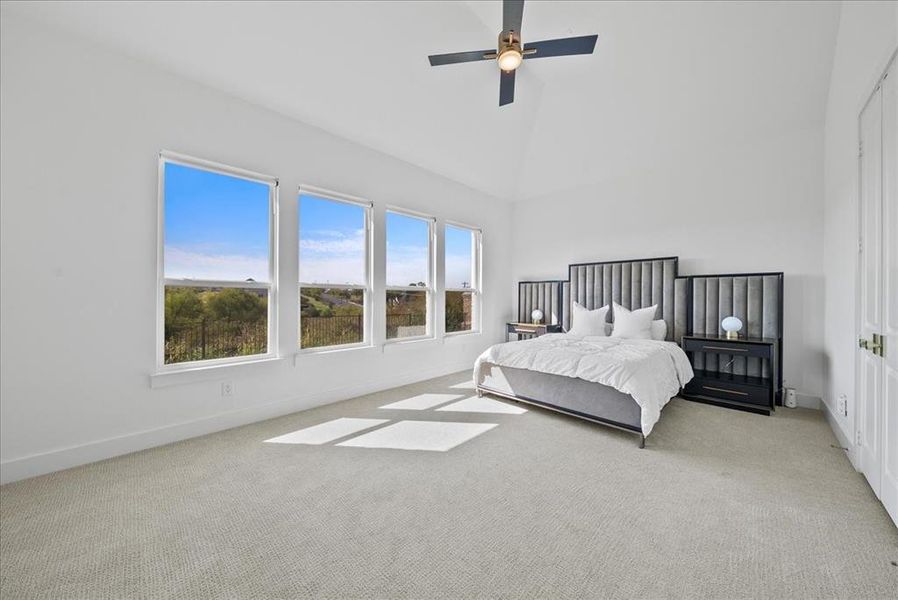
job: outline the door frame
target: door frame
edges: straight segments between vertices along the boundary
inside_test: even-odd
[[[889,54],[868,92],[856,112],[856,148],[858,152],[855,170],[857,177],[855,190],[857,201],[856,211],[854,277],[854,314],[853,345],[853,391],[854,399],[851,437],[849,441],[849,459],[857,471],[863,472],[862,454],[859,442],[862,434],[860,421],[862,414],[862,401],[860,393],[860,376],[859,361],[860,352],[857,346],[858,335],[861,328],[861,263],[862,255],[861,251],[863,223],[862,218],[862,161],[863,157],[862,144],[862,115],[879,90],[890,69],[898,56],[898,47]]]

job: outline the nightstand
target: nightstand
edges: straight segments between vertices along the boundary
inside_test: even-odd
[[[510,335],[515,334],[518,336],[518,340],[538,337],[547,333],[562,333],[562,326],[559,324],[542,324],[522,323],[508,322],[506,325],[506,341],[508,341]]]
[[[768,415],[774,410],[780,386],[779,359],[778,355],[780,340],[775,338],[743,338],[729,339],[724,336],[695,334],[682,337],[682,348],[691,357],[696,353],[726,355],[732,357],[752,357],[767,361],[769,368],[767,377],[761,377],[703,370],[695,370],[695,376],[685,387],[681,396],[691,400]]]

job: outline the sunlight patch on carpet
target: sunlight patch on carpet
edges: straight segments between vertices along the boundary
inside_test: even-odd
[[[450,388],[455,389],[466,389],[471,390],[475,389],[473,381],[469,380],[464,382],[463,382],[450,386]]]
[[[445,452],[497,426],[493,423],[473,423],[410,421],[402,421],[336,444],[340,446],[347,446],[369,448],[383,448],[409,450],[440,451]]]
[[[437,409],[437,411],[479,413],[506,414],[522,414],[528,412],[523,407],[512,405],[489,398],[483,397],[470,397]]]
[[[426,410],[438,405],[446,403],[463,397],[463,395],[447,394],[425,393],[403,400],[379,407],[379,408],[384,409],[415,410]]]
[[[390,421],[385,419],[339,418],[324,423],[295,431],[290,433],[266,440],[265,443],[320,445]]]

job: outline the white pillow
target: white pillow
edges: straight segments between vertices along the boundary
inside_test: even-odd
[[[666,339],[667,327],[666,321],[662,320],[654,320],[651,324],[651,339],[658,341],[663,341]],[[606,323],[606,336],[610,336],[613,330],[613,327],[611,323]]]
[[[567,333],[578,336],[607,336],[606,325],[607,314],[610,308],[608,305],[594,310],[589,310],[582,306],[578,303],[574,301],[573,308],[571,326]]]
[[[651,332],[651,328],[657,308],[657,305],[633,311],[625,308],[617,303],[613,303],[613,314],[614,322],[611,337],[615,337],[627,339],[652,339]]]

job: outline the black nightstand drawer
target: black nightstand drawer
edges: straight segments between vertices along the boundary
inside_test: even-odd
[[[699,370],[693,379],[683,388],[687,394],[706,396],[737,402],[765,406],[771,406],[771,389],[769,380],[751,377],[721,374],[710,374],[706,375]]]
[[[714,341],[686,338],[683,343],[683,349],[687,352],[698,352],[722,354],[730,354],[734,356],[759,357],[769,357],[770,352],[768,347],[762,344],[756,344],[741,342],[731,342],[723,340]]]
[[[528,339],[551,333],[562,333],[562,328],[560,324],[537,324],[509,322],[506,325],[506,340],[510,334],[514,334],[521,338]]]

